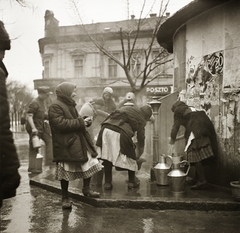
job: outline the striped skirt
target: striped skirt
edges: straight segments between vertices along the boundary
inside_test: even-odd
[[[187,159],[190,163],[194,163],[202,161],[213,157],[214,156],[209,137],[202,137],[200,138],[194,138],[191,142],[187,149]]]

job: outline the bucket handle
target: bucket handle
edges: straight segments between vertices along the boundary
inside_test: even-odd
[[[172,161],[172,157],[169,155],[167,155],[163,154],[163,155],[166,160],[165,159],[166,163],[170,166],[168,167],[171,167],[173,162]],[[168,164],[167,160],[170,161]]]
[[[180,164],[185,163],[189,164],[188,165],[187,171],[186,171],[185,175],[187,176],[190,169],[190,165],[189,161],[185,160],[184,160],[180,162]]]

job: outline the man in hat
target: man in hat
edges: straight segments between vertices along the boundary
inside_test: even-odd
[[[35,173],[42,173],[42,167],[39,167],[36,156],[37,156],[38,150],[34,148],[32,142],[33,136],[37,135],[41,139],[45,142],[45,165],[51,165],[52,163],[53,152],[52,151],[52,140],[50,128],[48,122],[48,115],[47,100],[50,100],[49,95],[52,94],[48,86],[42,86],[37,89],[38,93],[38,97],[32,100],[28,108],[27,113],[27,118],[26,129],[29,135],[29,161],[28,172]]]
[[[18,169],[20,165],[15,145],[14,144],[13,135],[10,129],[9,104],[8,101],[6,85],[6,79],[8,75],[8,72],[3,62],[3,59],[5,54],[5,50],[10,50],[10,41],[9,36],[6,30],[2,21],[0,21],[0,207],[2,207],[2,200],[8,198],[14,197],[16,194],[16,190],[20,183],[20,176],[18,172]]]

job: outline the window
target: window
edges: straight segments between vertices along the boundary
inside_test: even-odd
[[[50,78],[50,73],[49,75],[50,71],[50,62],[48,61],[44,61],[44,78]]]
[[[49,53],[48,54],[44,54],[43,57],[43,66],[44,64],[43,78],[49,79],[47,78],[53,78],[49,76],[51,75],[50,73],[50,65],[52,61],[53,55],[54,54]]]
[[[117,72],[117,68],[118,68],[117,64],[113,59],[109,58],[108,59],[108,77],[111,78],[116,78],[118,74]],[[119,59],[119,53],[113,53],[113,56],[117,58],[115,59]]]
[[[75,57],[74,62],[74,76],[75,78],[82,77],[83,77],[83,57],[81,56],[77,56],[79,57]]]
[[[108,60],[108,77],[111,78],[116,78],[117,76],[117,63],[113,60],[110,58]]]

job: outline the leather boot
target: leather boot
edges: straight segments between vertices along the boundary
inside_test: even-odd
[[[71,209],[72,208],[72,204],[69,199],[68,196],[68,191],[64,190],[62,190],[62,209]]]
[[[82,191],[83,195],[88,197],[99,198],[100,197],[100,193],[92,190],[88,187],[87,188],[83,188]]]

